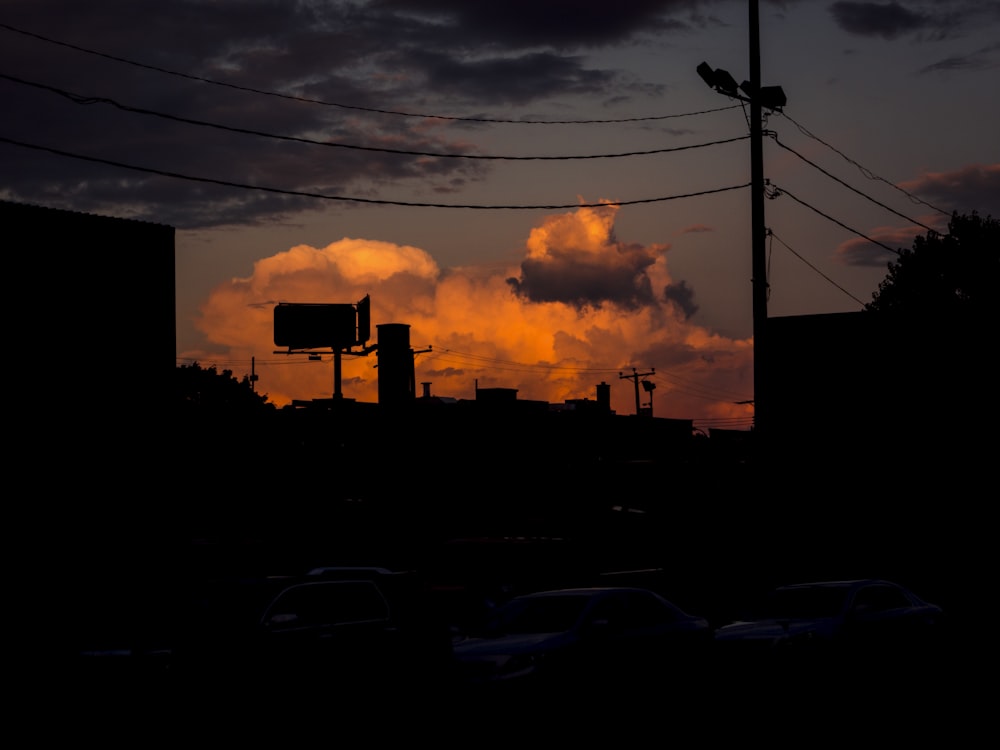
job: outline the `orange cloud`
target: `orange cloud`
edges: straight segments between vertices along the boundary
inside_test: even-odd
[[[315,363],[302,355],[274,354],[273,309],[278,302],[353,303],[370,294],[373,343],[377,343],[378,324],[408,323],[417,383],[430,382],[433,395],[473,399],[476,386],[516,388],[519,398],[561,403],[568,399],[595,398],[598,383],[610,383],[613,409],[622,414],[634,413],[634,384],[619,375],[656,369],[655,416],[691,419],[747,419],[747,408],[734,402],[752,397],[752,341],[723,338],[690,322],[691,309],[677,303],[677,289],[690,301],[695,292],[669,274],[666,245],[642,246],[617,241],[613,224],[620,206],[601,206],[548,217],[529,236],[522,265],[485,273],[481,267],[441,269],[425,250],[374,240],[344,238],[321,248],[299,245],[258,261],[249,277],[233,279],[216,287],[202,306],[197,325],[225,361],[256,361],[257,389],[277,405],[331,396],[333,389],[332,354]],[[361,401],[377,401],[377,355],[342,357],[342,395]],[[564,277],[592,284],[584,290],[559,280]],[[213,356],[183,353],[211,365]]]

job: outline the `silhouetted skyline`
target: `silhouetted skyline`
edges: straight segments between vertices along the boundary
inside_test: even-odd
[[[328,396],[334,379],[329,365],[273,355],[271,311],[279,301],[349,303],[371,293],[373,324],[411,324],[419,381],[431,382],[434,394],[469,399],[476,386],[517,388],[520,396],[558,402],[591,394],[598,382],[610,382],[615,410],[632,411],[632,388],[618,373],[656,368],[653,413],[718,427],[749,427],[753,394],[747,120],[741,103],[705,87],[695,68],[703,61],[742,80],[749,75],[747,13],[743,2],[625,4],[610,17],[602,3],[577,3],[565,14],[549,3],[437,4],[442,15],[429,25],[417,1],[408,15],[363,4],[348,18],[338,4],[311,6],[316,16],[254,0],[217,6],[173,1],[140,11],[117,4],[33,0],[6,3],[0,29],[8,127],[3,134],[6,197],[30,203],[162,223],[177,228],[177,357],[248,374],[254,361],[261,389],[279,402]],[[930,227],[943,230],[950,211],[996,213],[1000,168],[993,152],[998,111],[992,88],[997,18],[979,4],[893,3],[760,3],[762,84],[782,86],[789,103],[765,122],[766,223],[769,229],[769,311],[772,316],[854,311],[870,300],[893,253]],[[377,379],[372,357],[344,361],[344,393],[373,400]]]

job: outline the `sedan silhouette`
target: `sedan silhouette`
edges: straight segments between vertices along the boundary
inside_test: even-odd
[[[931,653],[932,647],[940,645],[946,616],[940,606],[926,601],[903,585],[880,579],[852,580],[811,582],[780,586],[768,592],[740,618],[716,629],[715,640],[719,657],[745,668],[747,659],[762,659],[770,666],[784,662],[814,666],[823,659],[831,666],[878,666],[894,658],[896,664],[923,658]]]
[[[617,690],[646,685],[649,679],[663,680],[667,674],[675,678],[681,670],[693,664],[712,645],[712,629],[705,618],[688,613],[652,590],[629,587],[591,587],[542,591],[514,597],[498,608],[483,630],[458,640],[452,650],[466,682],[471,685],[540,685],[589,690],[613,686]]]

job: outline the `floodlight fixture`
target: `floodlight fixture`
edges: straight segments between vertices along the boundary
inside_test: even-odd
[[[758,95],[758,100],[761,106],[773,110],[781,110],[787,103],[787,98],[781,86],[767,86],[760,88]]]
[[[708,86],[714,89],[716,85],[715,82],[715,71],[704,61],[697,66],[696,70]]]
[[[738,92],[739,86],[731,74],[727,71],[723,69],[715,69],[714,73],[715,87],[720,92],[730,96],[738,96]]]
[[[697,66],[696,70],[705,83],[718,92],[736,98],[742,98],[737,91],[741,88],[730,73],[723,69],[713,69],[704,61]]]

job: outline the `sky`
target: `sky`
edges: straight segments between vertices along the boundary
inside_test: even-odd
[[[471,400],[477,388],[516,388],[518,398],[558,402],[595,397],[599,383],[608,383],[616,413],[636,412],[635,375],[656,387],[639,398],[654,416],[693,420],[697,428],[749,429],[753,415],[753,318],[750,105],[713,89],[695,71],[700,63],[730,72],[738,83],[751,78],[750,3],[734,0],[526,1],[475,4],[466,0],[5,0],[0,6],[0,150],[2,199],[170,225],[176,229],[177,362],[257,375],[256,389],[277,405],[333,395],[333,357],[283,353],[273,342],[273,309],[280,302],[353,304],[369,295],[374,345],[379,324],[409,324],[418,393]],[[785,92],[781,110],[765,110],[763,145],[769,317],[859,311],[873,297],[899,250],[930,230],[946,233],[951,212],[1000,216],[1000,2],[937,1],[853,2],[759,2],[760,81]],[[377,402],[377,355],[356,350],[342,356],[342,394],[360,401]],[[63,252],[87,254],[124,284],[143,284],[124,260],[88,243]],[[44,291],[44,278],[24,281]]]

